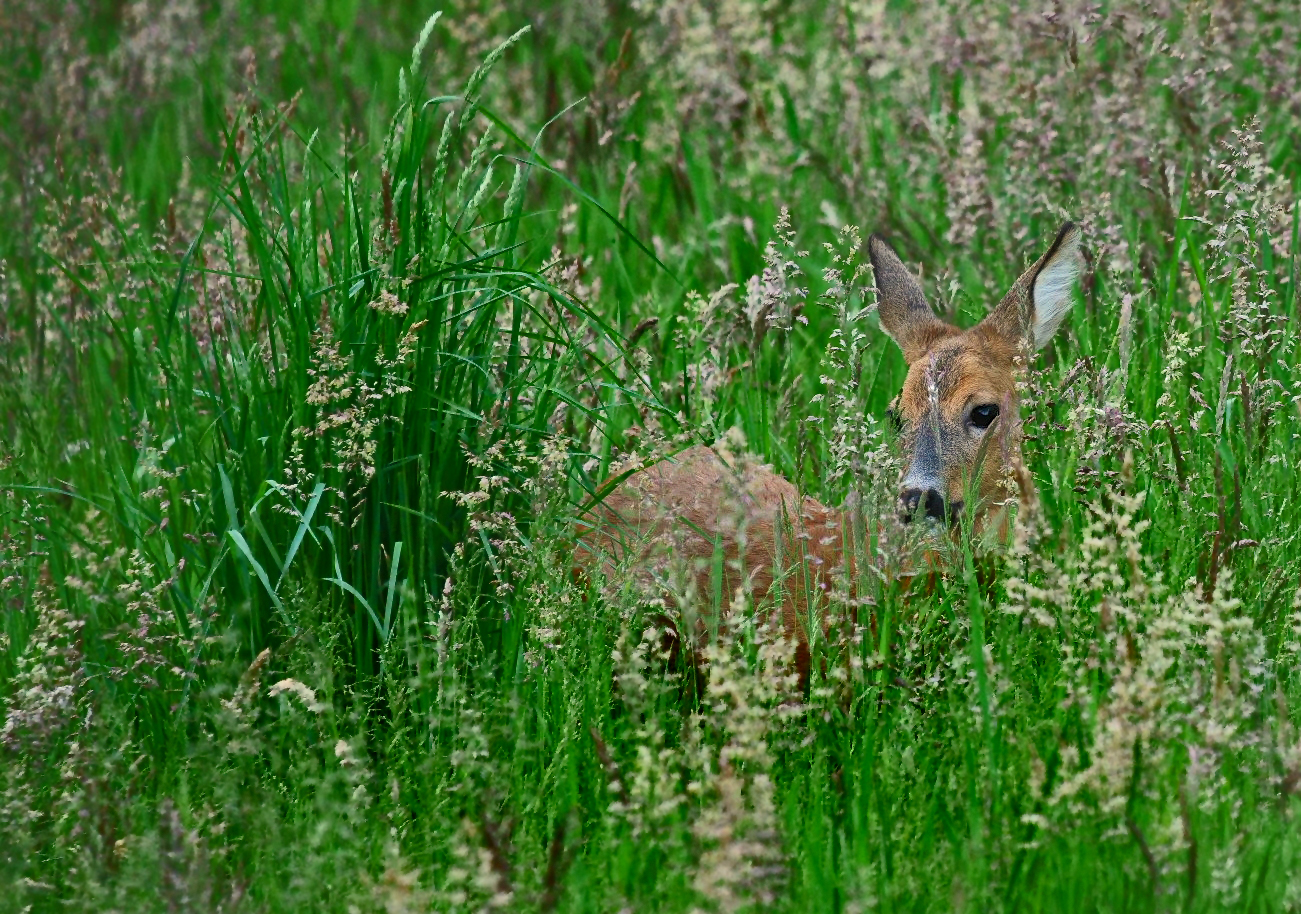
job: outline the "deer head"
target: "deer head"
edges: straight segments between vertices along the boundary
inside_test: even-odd
[[[1083,267],[1080,228],[1069,222],[1062,226],[1049,250],[1020,277],[997,306],[977,325],[964,331],[936,317],[917,282],[888,243],[875,234],[869,238],[868,249],[875,275],[881,327],[900,345],[909,368],[906,381],[890,409],[902,436],[905,468],[900,485],[900,512],[906,521],[928,518],[946,526],[956,526],[966,511],[976,532],[987,529],[1009,499],[1008,476],[1021,476],[1020,454],[1021,438],[1015,372],[1052,338],[1071,304],[1073,287]]]

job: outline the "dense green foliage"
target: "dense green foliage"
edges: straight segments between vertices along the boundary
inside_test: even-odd
[[[1301,514],[1297,280],[1301,33],[1290,4],[1129,0],[1038,9],[969,0],[467,3],[438,17],[416,0],[17,0],[0,9],[0,202],[8,225],[0,237],[0,906],[5,910],[657,910],[1300,911]],[[928,592],[907,594],[867,573],[825,610],[837,619],[806,691],[787,676],[790,646],[737,604],[743,624],[705,648],[702,680],[659,657],[655,599],[621,578],[580,587],[570,576],[574,516],[620,460],[705,440],[757,455],[826,504],[856,503],[872,525],[889,513],[896,461],[883,416],[906,367],[877,324],[858,231],[883,231],[919,270],[936,309],[961,326],[976,322],[1069,217],[1084,224],[1091,268],[1071,317],[1025,379],[1026,456],[1040,495],[1001,556],[962,556]],[[734,601],[718,593],[684,597],[709,614]]]

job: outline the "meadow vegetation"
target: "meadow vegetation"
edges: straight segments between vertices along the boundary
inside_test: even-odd
[[[1301,23],[1290,0],[1073,0],[1023,4],[1005,0],[577,0],[561,3],[396,0],[5,0],[0,18],[0,620],[0,907],[4,910],[329,911],[1301,911],[1301,541],[1299,312]],[[1069,217],[1083,224],[1090,269],[1065,327],[1023,376],[1028,463],[1039,491],[1000,558],[965,555],[925,592],[904,593],[869,569],[837,589],[807,688],[790,676],[790,647],[746,593],[646,593],[629,577],[583,583],[571,578],[574,519],[601,478],[700,440],[773,465],[810,495],[886,524],[899,467],[885,413],[906,368],[879,326],[861,239],[876,230],[893,240],[946,319],[974,324]],[[665,661],[657,619],[679,603],[743,620],[699,651],[701,675]]]

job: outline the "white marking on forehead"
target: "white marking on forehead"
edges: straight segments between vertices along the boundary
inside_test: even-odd
[[[937,355],[933,353],[928,356],[927,368],[925,376],[929,404],[932,410],[938,411],[939,403],[939,385],[938,380],[939,368]]]

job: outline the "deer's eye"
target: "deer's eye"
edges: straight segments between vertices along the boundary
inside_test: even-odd
[[[994,404],[983,404],[975,407],[971,410],[970,417],[970,421],[973,426],[979,429],[987,429],[999,415],[1000,411],[998,405]]]

